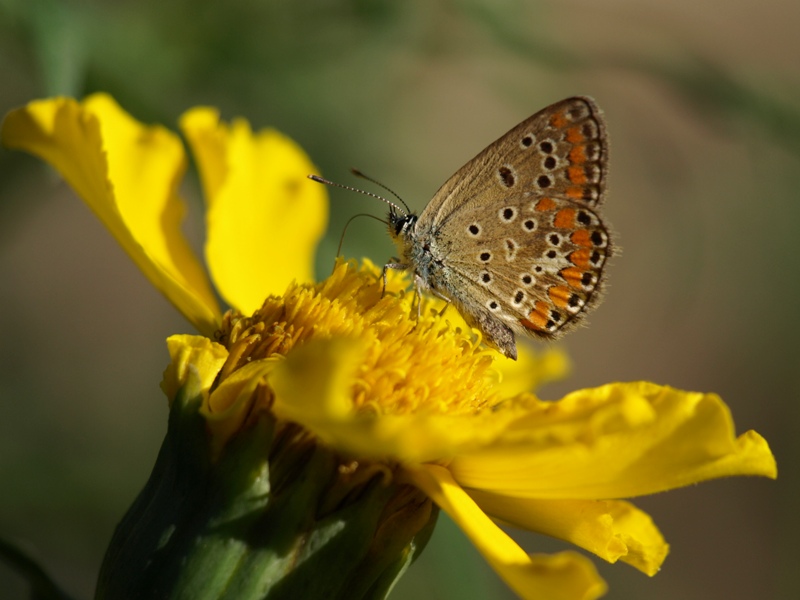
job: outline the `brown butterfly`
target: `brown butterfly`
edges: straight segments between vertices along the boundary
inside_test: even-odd
[[[575,96],[549,106],[517,125],[456,172],[437,192],[419,216],[392,205],[389,216],[389,230],[401,253],[400,262],[390,263],[386,268],[413,269],[418,290],[429,289],[433,294],[454,304],[469,324],[481,331],[486,342],[510,358],[516,359],[515,331],[551,340],[572,329],[599,300],[604,267],[612,252],[610,235],[598,212],[605,193],[608,157],[606,130],[602,114],[592,98]]]

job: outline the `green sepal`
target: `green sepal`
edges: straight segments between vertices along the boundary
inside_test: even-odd
[[[331,451],[301,435],[302,443],[276,443],[276,423],[271,413],[264,410],[230,440],[216,460],[212,460],[212,443],[199,409],[203,397],[186,392],[193,387],[187,384],[171,404],[168,431],[148,483],[116,529],[102,566],[96,596],[97,600],[136,598],[222,600],[318,598],[383,599],[427,541],[438,514],[427,499],[396,506],[400,490],[395,483],[386,484],[378,475],[320,514],[337,485],[339,459]]]

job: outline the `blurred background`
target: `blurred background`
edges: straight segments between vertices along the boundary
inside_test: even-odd
[[[800,4],[795,0],[554,1],[486,0],[417,1],[345,0],[195,2],[187,0],[0,0],[0,114],[38,97],[108,91],[137,119],[175,128],[179,114],[198,103],[219,106],[225,118],[245,115],[256,128],[274,126],[298,141],[328,178],[363,186],[347,172],[353,165],[388,184],[418,210],[456,169],[512,126],[553,101],[575,94],[592,94],[606,113],[611,141],[610,193],[604,210],[623,250],[610,267],[607,298],[585,326],[562,342],[575,362],[571,378],[542,390],[544,398],[612,381],[645,379],[685,389],[718,392],[731,407],[739,433],[754,428],[768,439],[779,462],[780,479],[726,479],[635,501],[652,515],[673,548],[661,572],[651,580],[629,566],[597,564],[615,599],[800,598],[799,400],[800,174]],[[69,592],[88,599],[110,534],[151,471],[166,425],[166,403],[157,385],[168,358],[163,339],[192,329],[155,291],[72,191],[37,159],[0,148],[0,534],[33,553]],[[428,550],[397,587],[393,599],[512,598],[511,594],[454,526],[443,516]],[[384,207],[364,197],[332,189],[329,235],[318,251],[318,273],[328,274],[345,221],[359,211],[383,216]],[[395,252],[382,226],[364,218],[350,226],[343,254],[383,262]],[[192,208],[186,227],[199,242],[202,234],[201,201],[194,172],[183,188]],[[26,587],[0,564],[0,598],[24,598]],[[566,546],[543,537],[514,533],[528,552],[552,552]]]

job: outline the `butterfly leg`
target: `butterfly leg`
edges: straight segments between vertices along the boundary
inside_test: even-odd
[[[410,266],[399,262],[391,262],[385,264],[382,271],[382,275],[383,287],[381,297],[385,296],[385,292],[387,284],[387,273],[388,269],[403,270],[407,270]],[[400,261],[396,257],[392,257],[391,261]]]
[[[435,290],[429,287],[430,292],[436,297],[444,301],[445,303],[444,307],[438,312],[438,317],[443,317],[447,309],[451,303],[451,299]]]
[[[424,279],[417,275],[415,279],[415,289],[418,302],[418,320],[420,315],[421,298],[420,289],[426,289],[435,297],[444,301],[445,303],[444,307],[438,312],[438,316],[441,318],[444,314],[451,303],[451,299],[428,285],[426,283]]]

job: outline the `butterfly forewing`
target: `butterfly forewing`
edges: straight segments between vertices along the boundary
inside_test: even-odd
[[[455,173],[437,192],[420,216],[420,224],[427,226],[441,224],[462,206],[476,200],[483,204],[491,204],[493,200],[505,197],[505,192],[518,191],[555,195],[586,203],[590,206],[596,206],[602,201],[607,171],[607,144],[605,127],[600,110],[590,97],[573,97],[547,107],[522,122],[490,145]]]

